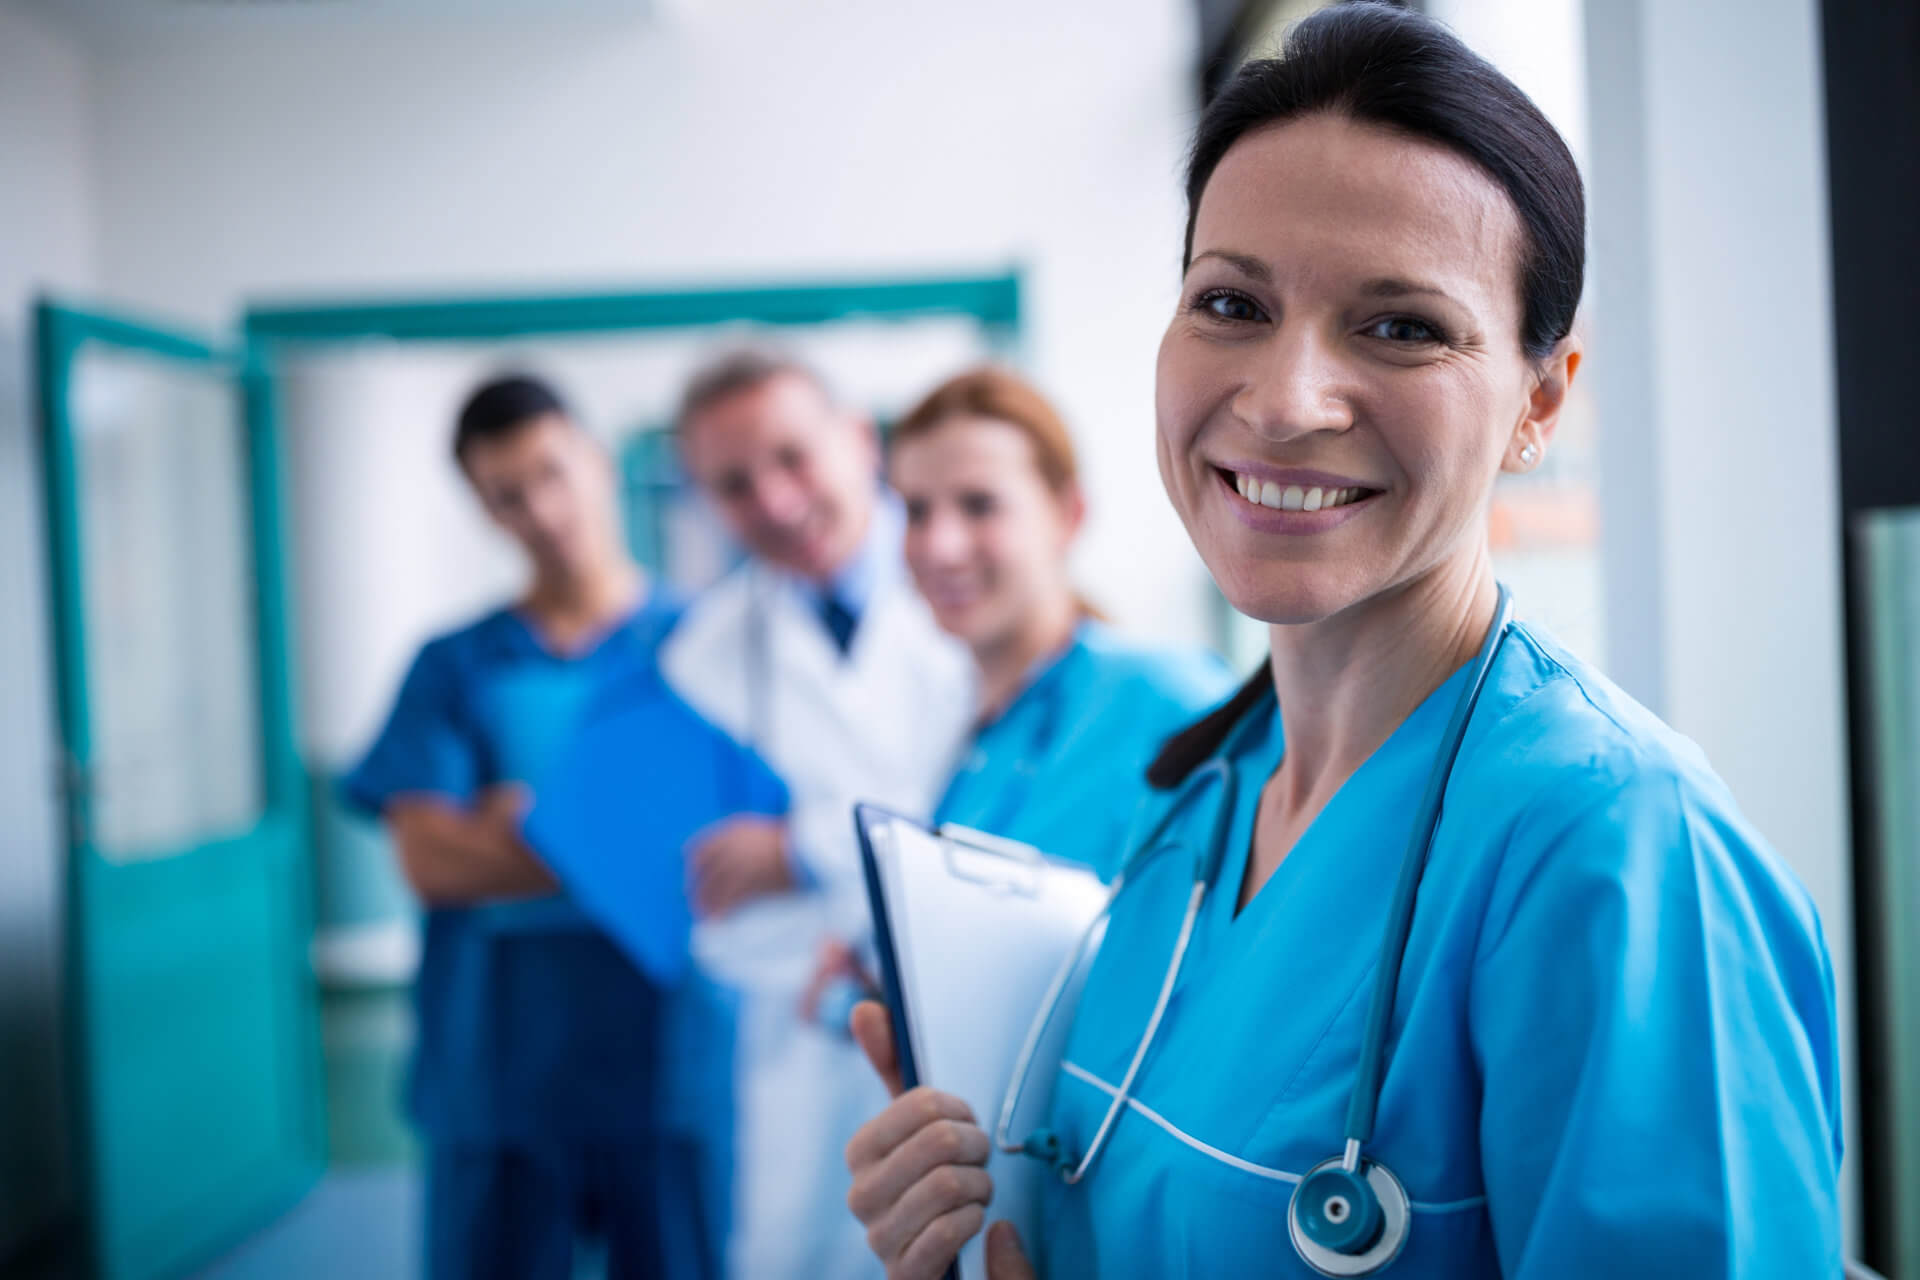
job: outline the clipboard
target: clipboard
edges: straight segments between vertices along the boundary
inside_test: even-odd
[[[735,814],[782,815],[790,808],[787,787],[758,756],[703,719],[654,676],[614,691],[579,722],[567,746],[537,786],[534,806],[522,824],[522,838],[565,888],[564,896],[485,909],[497,912],[529,912],[559,907],[592,920],[658,986],[675,987],[687,973],[693,916],[686,894],[686,846],[707,826]]]
[[[951,825],[938,830],[874,805],[860,804],[854,814],[873,923],[883,992],[890,1013],[903,1083],[910,1088],[924,1083],[964,1099],[990,1133],[1030,1027],[1052,982],[1108,901],[1111,889],[1085,866],[1048,857],[1030,845]],[[1063,1014],[1075,1003],[1101,939],[1094,937],[1061,989],[1062,1012],[1036,1047],[1017,1133],[1042,1125],[1072,1020]],[[986,1166],[995,1186],[986,1221],[1011,1220],[1030,1249],[1035,1241],[1042,1179],[1051,1174],[1034,1159],[994,1150]],[[985,1280],[984,1231],[963,1248],[947,1280]]]

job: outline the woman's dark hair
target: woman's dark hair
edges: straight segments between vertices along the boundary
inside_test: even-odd
[[[477,444],[494,442],[512,435],[534,419],[552,415],[570,417],[566,405],[556,391],[544,381],[524,374],[509,374],[491,379],[472,391],[458,415],[452,448],[455,459],[464,466],[469,451]]]
[[[1334,113],[1444,147],[1474,162],[1506,191],[1519,216],[1524,235],[1521,266],[1522,347],[1534,360],[1546,357],[1571,328],[1584,283],[1585,193],[1577,166],[1560,134],[1521,90],[1438,22],[1410,11],[1367,1],[1337,5],[1306,18],[1289,29],[1279,58],[1250,61],[1221,90],[1202,115],[1188,165],[1184,266],[1191,261],[1196,218],[1202,195],[1219,162],[1237,140],[1263,126],[1316,113]]]

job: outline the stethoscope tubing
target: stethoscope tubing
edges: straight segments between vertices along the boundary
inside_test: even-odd
[[[1131,1086],[1149,1051],[1181,971],[1202,902],[1218,868],[1234,806],[1236,778],[1224,753],[1210,760],[1186,780],[1178,796],[1140,842],[1136,853],[1126,860],[1100,910],[1052,978],[1016,1059],[993,1134],[996,1147],[1007,1154],[1028,1154],[1054,1161],[1064,1183],[1076,1184],[1087,1172],[1128,1102]],[[1054,1018],[1066,986],[1104,924],[1133,871],[1167,848],[1177,847],[1164,839],[1171,824],[1211,780],[1221,792],[1203,851],[1196,861],[1195,875],[1181,929],[1154,1008],[1125,1075],[1084,1155],[1069,1168],[1058,1162],[1058,1151],[1034,1151],[1034,1139],[1016,1143],[1011,1138],[1013,1121],[1030,1075],[1034,1056]]]
[[[1383,936],[1375,984],[1361,1044],[1361,1058],[1353,1084],[1345,1129],[1346,1144],[1343,1162],[1348,1171],[1357,1171],[1360,1149],[1373,1136],[1391,1021],[1404,954],[1410,938],[1416,899],[1443,808],[1445,792],[1475,707],[1511,623],[1512,599],[1506,587],[1500,586],[1495,616],[1476,656],[1468,687],[1456,703],[1439,755],[1435,760],[1401,867]]]
[[[1228,740],[1209,761],[1187,779],[1179,795],[1126,860],[1105,903],[1054,976],[1017,1057],[995,1127],[994,1142],[999,1151],[1050,1160],[1066,1184],[1083,1179],[1129,1101],[1133,1083],[1151,1047],[1182,968],[1200,908],[1224,860],[1228,824],[1232,821],[1237,783]],[[1195,877],[1181,928],[1153,1012],[1130,1060],[1129,1067],[1084,1155],[1077,1162],[1065,1159],[1054,1136],[1042,1129],[1022,1143],[1011,1140],[1012,1127],[1039,1047],[1056,1014],[1064,991],[1132,875],[1147,861],[1179,843],[1164,839],[1172,824],[1211,780],[1218,783],[1220,794],[1207,839],[1195,865]],[[1494,619],[1477,653],[1466,687],[1457,701],[1429,778],[1392,899],[1362,1045],[1361,1061],[1349,1101],[1342,1166],[1357,1173],[1364,1144],[1372,1138],[1387,1050],[1387,1036],[1419,887],[1441,814],[1445,793],[1470,720],[1512,622],[1512,601],[1507,587],[1501,584]]]

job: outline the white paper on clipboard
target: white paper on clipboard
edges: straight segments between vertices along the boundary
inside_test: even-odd
[[[855,812],[886,993],[907,1085],[926,1084],[964,1099],[990,1135],[1022,1045],[1050,984],[1106,901],[1110,889],[1086,867],[1048,857],[1029,846],[951,827],[936,834],[918,822],[863,804]],[[1035,1052],[1021,1111],[1013,1120],[1016,1140],[1044,1122],[1077,998],[1099,940],[1096,936],[1061,994],[1059,1011]],[[1031,1247],[1035,1234],[1041,1178],[1054,1176],[1034,1159],[994,1151],[987,1166],[995,1188],[986,1221],[1011,1220]],[[958,1280],[985,1280],[984,1233],[962,1250],[957,1266]]]

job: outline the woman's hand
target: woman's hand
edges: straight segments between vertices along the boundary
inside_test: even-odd
[[[847,1202],[868,1231],[869,1244],[885,1265],[889,1280],[940,1280],[964,1244],[982,1228],[993,1185],[984,1168],[992,1143],[962,1099],[923,1086],[904,1093],[887,1012],[878,1002],[863,1002],[853,1010],[852,1032],[895,1098],[889,1107],[859,1130],[847,1147],[846,1160],[855,1178]],[[1000,1222],[989,1235],[989,1280],[1032,1280],[1034,1274],[1012,1226]]]

